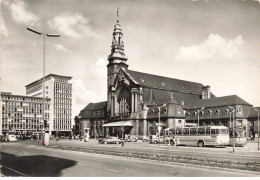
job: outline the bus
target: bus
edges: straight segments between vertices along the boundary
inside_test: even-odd
[[[235,146],[244,146],[246,144],[247,140],[245,132],[242,128],[236,128],[234,131],[235,136],[233,138],[233,130],[231,127],[229,130],[229,145],[233,145],[234,140],[235,142]]]
[[[215,146],[219,146],[228,145],[229,143],[229,131],[227,127],[223,126],[200,126],[198,127],[183,127],[169,128],[165,129],[165,136],[166,142],[169,142],[171,138],[178,137],[179,139],[179,145],[189,145],[203,147],[209,145]]]

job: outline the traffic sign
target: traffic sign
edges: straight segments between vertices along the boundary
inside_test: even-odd
[[[121,131],[124,132],[125,131],[124,126],[121,126]]]

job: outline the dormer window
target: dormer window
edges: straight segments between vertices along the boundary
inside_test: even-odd
[[[186,116],[189,116],[190,114],[190,112],[186,112]]]
[[[163,112],[166,113],[167,113],[167,108],[165,107]]]
[[[203,111],[200,111],[200,116],[201,116],[205,113]]]
[[[211,115],[212,114],[212,110],[208,110],[208,115]]]
[[[154,109],[151,109],[151,114],[154,114]]]
[[[142,82],[147,82],[143,79],[141,79]]]
[[[93,116],[97,115],[95,114],[97,113],[93,112]]]
[[[220,110],[217,109],[215,112],[216,115],[218,115],[220,111]]]
[[[181,113],[181,109],[179,107],[177,110],[178,113]]]
[[[193,115],[196,116],[197,114],[196,110],[195,112],[194,110]]]
[[[241,113],[242,111],[243,110],[239,108],[238,110],[237,108],[237,113]]]
[[[229,109],[227,108],[225,108],[225,113],[226,115],[229,111]]]
[[[165,86],[165,84],[166,83],[162,82],[162,86]]]

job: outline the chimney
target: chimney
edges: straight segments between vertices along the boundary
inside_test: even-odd
[[[204,86],[203,85],[202,92],[202,99],[210,99],[210,86],[208,85]]]

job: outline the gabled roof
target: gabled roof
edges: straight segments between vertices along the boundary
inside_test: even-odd
[[[203,86],[201,83],[198,83],[187,81],[177,79],[166,77],[155,75],[139,72],[130,70],[126,70],[134,79],[136,81],[142,86],[144,87],[148,87],[152,88],[157,89],[169,90],[179,92],[193,94],[201,95],[201,91]]]
[[[225,96],[216,98],[206,99],[195,100],[191,101],[187,108],[190,109],[200,108],[205,107],[205,108],[210,107],[218,107],[222,106],[237,105],[243,105],[252,106],[251,104],[247,103],[247,102],[236,95],[232,95],[230,96]]]

